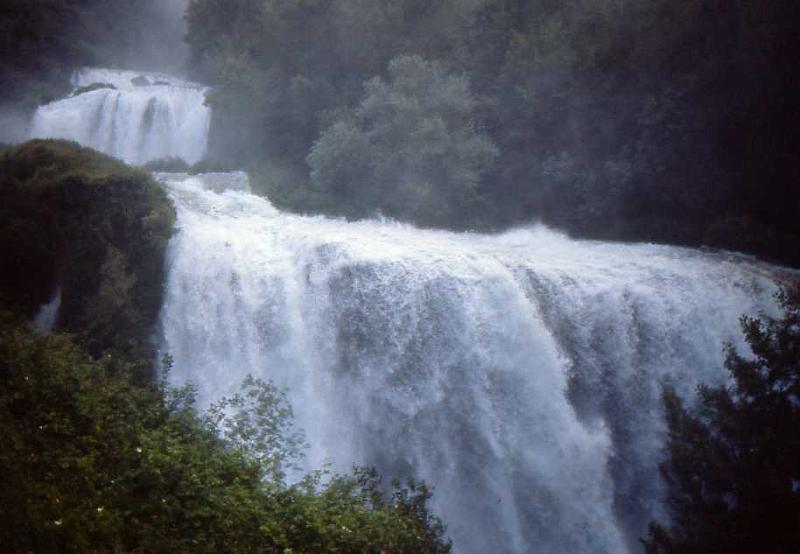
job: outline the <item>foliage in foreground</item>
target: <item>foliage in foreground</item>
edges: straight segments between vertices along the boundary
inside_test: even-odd
[[[447,553],[450,548],[439,520],[430,514],[426,505],[431,493],[424,484],[412,482],[405,488],[395,485],[387,498],[374,471],[358,470],[351,476],[310,475],[298,485],[286,485],[284,471],[296,458],[302,439],[292,428],[286,397],[268,383],[248,379],[242,393],[200,416],[194,410],[192,389],[170,390],[163,383],[141,386],[126,377],[127,364],[110,357],[95,362],[66,334],[35,335],[0,311],[0,468],[0,541],[7,552],[69,552],[160,553],[165,552],[296,553]]]
[[[800,552],[800,287],[777,295],[784,311],[782,319],[742,317],[742,327],[754,357],[743,357],[729,345],[726,366],[733,379],[732,385],[715,388],[704,386],[699,389],[700,403],[696,408],[686,408],[673,391],[665,391],[665,402],[669,427],[669,459],[662,470],[671,488],[670,502],[673,518],[672,526],[653,525],[645,545],[648,554],[762,552],[775,554]]]

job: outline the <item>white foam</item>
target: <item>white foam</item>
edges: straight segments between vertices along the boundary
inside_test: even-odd
[[[178,210],[177,231],[169,247],[169,273],[162,319],[164,347],[175,359],[175,382],[194,381],[205,404],[236,390],[247,373],[269,378],[288,388],[298,420],[312,446],[306,463],[313,468],[329,460],[337,470],[348,471],[352,463],[378,466],[385,474],[416,474],[435,486],[434,506],[447,522],[458,552],[586,553],[639,551],[636,542],[652,518],[665,515],[658,468],[666,435],[660,399],[662,382],[671,382],[688,397],[699,382],[718,383],[724,380],[722,342],[741,344],[739,314],[775,310],[771,296],[779,270],[744,257],[663,246],[575,241],[541,226],[491,236],[420,230],[404,224],[373,221],[356,223],[280,213],[264,199],[236,190],[213,192],[198,177],[173,179],[167,186]]]
[[[58,138],[72,140],[116,157],[128,163],[139,164],[165,157],[180,157],[191,165],[204,158],[207,148],[211,111],[205,104],[206,87],[161,74],[101,69],[85,69],[77,72],[73,78],[73,86],[80,87],[95,84],[109,84],[116,88],[103,88],[79,94],[38,107],[31,122],[30,138]],[[146,86],[135,86],[132,81],[141,76],[150,84]]]

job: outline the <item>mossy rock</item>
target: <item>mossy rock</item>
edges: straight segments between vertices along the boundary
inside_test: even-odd
[[[140,75],[130,80],[133,85],[138,87],[151,86],[151,83],[147,77],[143,75]]]
[[[82,86],[77,88],[71,95],[73,97],[83,94],[99,90],[106,90],[104,89],[116,90],[116,88],[113,84],[107,83],[93,83],[88,85]]]
[[[149,171],[164,172],[175,172],[184,173],[189,171],[190,166],[186,161],[179,157],[166,157],[152,160],[142,165],[142,169]]]
[[[142,362],[151,362],[154,355],[153,335],[162,299],[165,251],[174,224],[174,211],[163,190],[147,173],[87,148],[65,141],[35,140],[5,151],[0,158],[0,264],[5,269],[0,276],[0,305],[28,318],[48,299],[57,285],[61,287],[61,305],[56,328],[75,334],[83,345],[95,356],[108,351]]]

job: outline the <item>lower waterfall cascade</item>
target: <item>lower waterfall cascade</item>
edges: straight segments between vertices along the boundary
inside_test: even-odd
[[[200,161],[206,153],[211,111],[205,104],[206,87],[157,73],[87,68],[75,73],[71,81],[75,90],[71,96],[39,107],[33,116],[30,126],[29,138],[58,138],[72,140],[118,158],[128,163],[139,164],[165,157],[179,157],[190,165]]]
[[[725,382],[723,345],[728,342],[747,353],[738,324],[742,313],[777,315],[773,294],[788,271],[745,256],[666,246],[577,241],[539,225],[492,235],[425,230],[383,219],[357,222],[279,212],[267,199],[250,194],[246,173],[239,172],[198,175],[157,173],[177,210],[176,232],[169,245],[160,335],[162,353],[173,356],[173,384],[195,383],[201,407],[236,392],[247,375],[268,379],[287,390],[296,418],[310,445],[304,462],[306,471],[329,465],[333,471],[348,472],[354,464],[374,466],[386,476],[419,476],[434,487],[433,510],[444,520],[458,554],[509,553],[636,553],[651,520],[666,521],[665,488],[658,469],[665,456],[666,432],[661,395],[667,383],[690,402],[698,385]],[[30,137],[71,139],[134,164],[175,155],[194,165],[206,155],[211,112],[204,99],[208,88],[161,74],[86,68],[73,76],[74,95],[38,108],[30,124]],[[61,300],[59,290],[36,318],[41,329],[51,326]]]
[[[684,398],[691,398],[697,385],[725,382],[723,343],[730,342],[746,353],[738,322],[741,313],[775,315],[774,295],[784,270],[744,256],[666,246],[577,241],[538,225],[494,235],[425,230],[390,221],[357,222],[281,213],[265,199],[248,193],[244,173],[198,175],[158,174],[177,209],[176,233],[169,246],[166,294],[161,317],[162,350],[174,358],[173,383],[194,382],[203,406],[235,391],[248,373],[287,388],[297,420],[310,445],[305,461],[309,470],[329,463],[334,471],[348,471],[353,464],[376,466],[386,476],[416,475],[434,487],[433,508],[443,518],[458,553],[634,553],[651,520],[665,518],[665,489],[657,469],[665,454],[666,427],[661,400],[662,385],[671,384]]]

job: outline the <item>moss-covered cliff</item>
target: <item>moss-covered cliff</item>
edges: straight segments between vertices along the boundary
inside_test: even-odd
[[[152,379],[155,366],[152,338],[161,301],[165,253],[175,214],[164,193],[148,174],[73,143],[37,140],[0,153],[0,468],[0,540],[5,552],[105,552],[279,553],[284,552],[445,554],[451,550],[442,523],[428,511],[429,488],[416,481],[386,489],[373,471],[360,470],[349,476],[312,473],[295,486],[287,485],[284,472],[301,456],[302,436],[292,428],[290,407],[283,392],[268,382],[246,380],[242,393],[203,414],[197,411],[191,386],[176,390]],[[62,301],[56,329],[70,334],[33,332],[28,323],[58,285]]]
[[[161,303],[165,252],[174,219],[173,209],[163,191],[147,173],[127,166],[111,158],[69,142],[36,140],[5,151],[0,157],[0,286],[0,305],[31,318],[60,286],[61,302],[56,328],[73,334],[95,356],[109,353],[139,360],[151,360],[153,353],[152,336]]]

